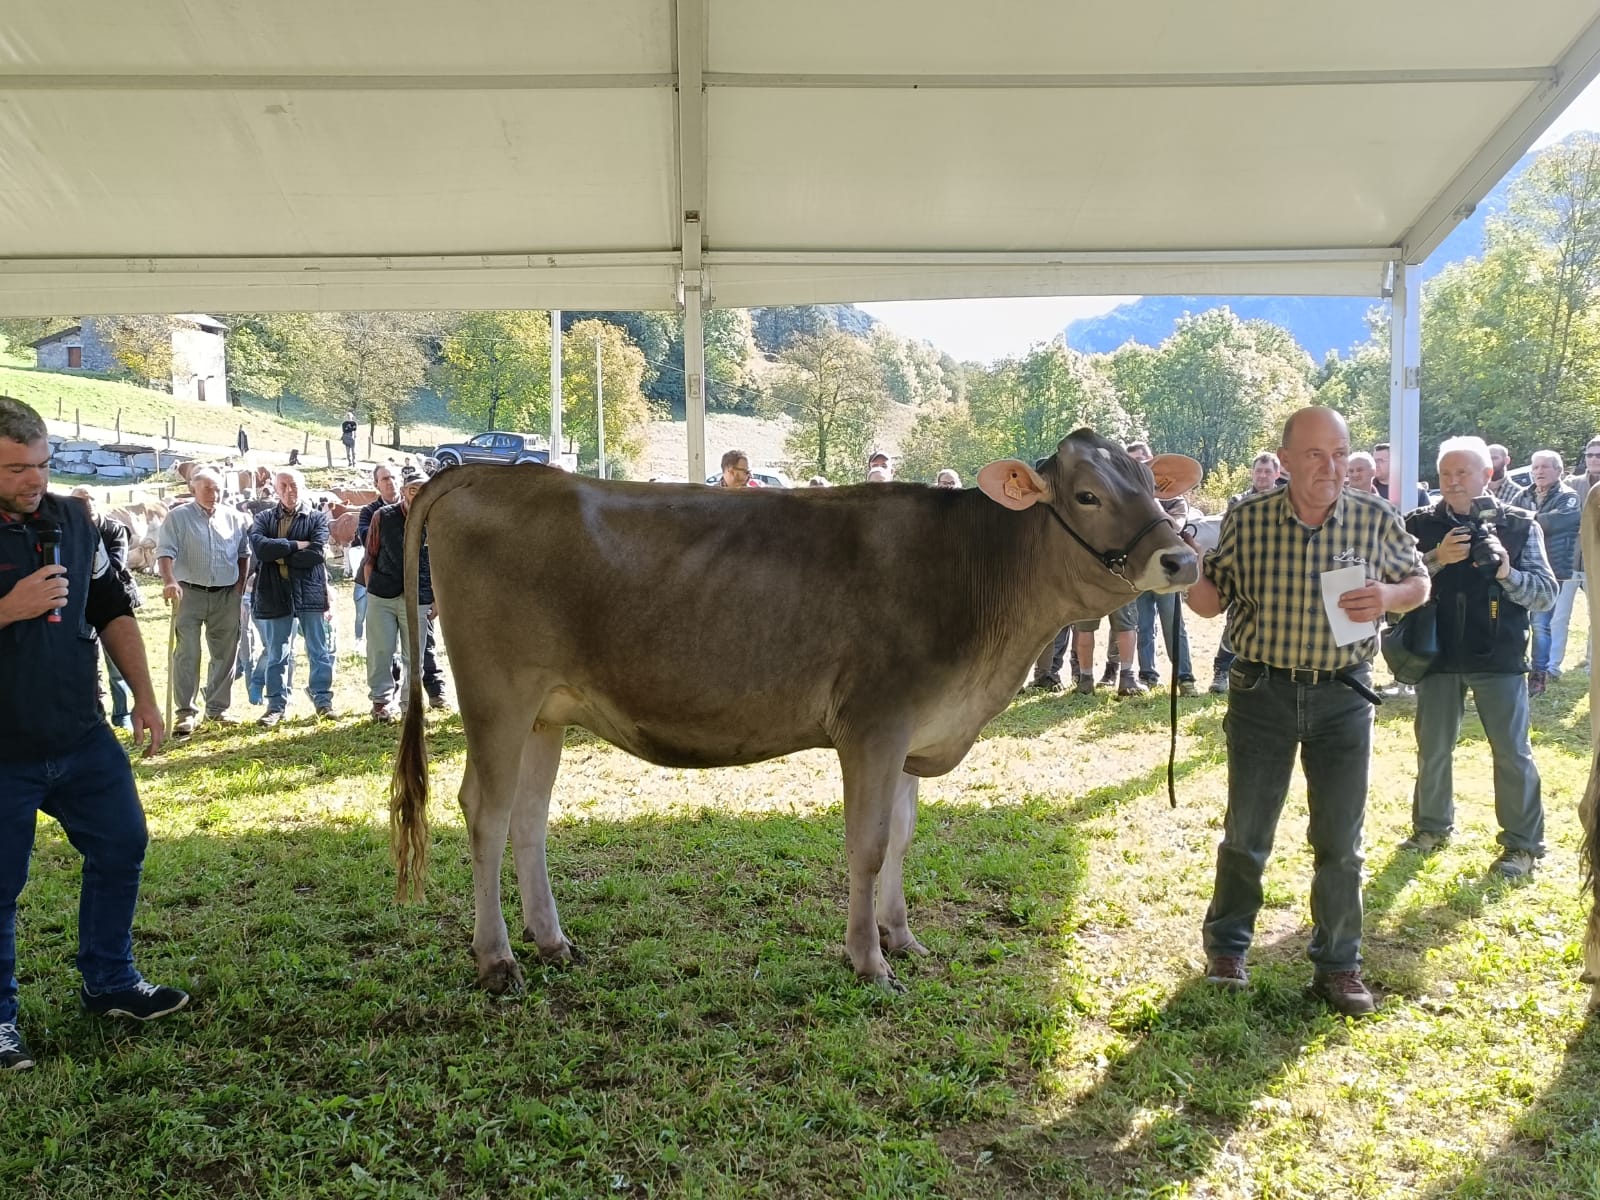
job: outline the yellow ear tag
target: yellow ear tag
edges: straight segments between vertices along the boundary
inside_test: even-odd
[[[1023,500],[1027,494],[1021,482],[1021,475],[1014,470],[1009,474],[1003,489],[1007,497],[1014,500]]]

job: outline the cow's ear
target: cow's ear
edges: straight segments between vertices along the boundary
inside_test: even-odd
[[[991,499],[1008,508],[1015,510],[1025,509],[1042,500],[1050,500],[1051,492],[1048,483],[1029,465],[1017,459],[1002,459],[988,464],[979,471],[977,481],[979,489]]]

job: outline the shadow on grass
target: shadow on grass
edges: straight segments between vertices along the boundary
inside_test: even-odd
[[[1186,1195],[1190,1183],[1206,1174],[1234,1135],[1311,1043],[1324,1047],[1347,1037],[1347,1025],[1305,994],[1303,966],[1293,963],[1303,951],[1297,932],[1270,944],[1258,945],[1251,989],[1241,993],[1220,990],[1197,978],[1181,984],[1161,1005],[1133,990],[1120,999],[1110,1015],[1110,1026],[1132,1041],[1108,1060],[1099,1079],[1074,1099],[1065,1115],[1044,1127],[997,1133],[990,1146],[998,1177],[1014,1183],[998,1190],[1007,1195]]]
[[[894,997],[857,981],[843,960],[845,861],[842,815],[682,816],[554,823],[550,860],[565,927],[588,959],[564,971],[536,966],[524,946],[525,994],[491,999],[472,987],[470,851],[459,827],[436,830],[429,900],[397,907],[383,829],[306,823],[287,829],[161,839],[152,844],[134,941],[142,970],[193,991],[190,1012],[134,1030],[80,1016],[72,1006],[78,858],[53,826],[45,826],[19,916],[24,1025],[41,1060],[0,1133],[0,1195],[70,1200],[113,1194],[299,1196],[313,1178],[324,1195],[946,1195],[976,1178],[940,1150],[938,1138],[1031,1111],[1037,1067],[1072,1038],[1073,1010],[1060,976],[1087,860],[1080,813],[1033,800],[1002,807],[925,805],[906,871],[912,926],[934,954],[897,967],[908,994]],[[356,731],[320,728],[304,756]]]
[[[1600,1093],[1594,1085],[1600,1074],[1600,1018],[1590,1012],[1568,1042],[1561,1070],[1547,1088],[1530,1102],[1514,1122],[1511,1134],[1465,1172],[1435,1185],[1423,1194],[1430,1200],[1487,1200],[1500,1197],[1593,1197],[1600,1179]]]

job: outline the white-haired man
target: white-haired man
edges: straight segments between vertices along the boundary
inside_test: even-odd
[[[333,718],[333,663],[327,620],[329,597],[324,553],[331,532],[327,514],[301,501],[306,481],[299,470],[286,469],[278,471],[274,481],[277,504],[257,515],[250,532],[250,546],[257,560],[252,610],[268,654],[266,686],[267,710],[258,723],[270,729],[281,721],[287,709],[290,637],[297,625],[309,659],[309,691],[318,718]]]
[[[176,608],[172,685],[175,719],[172,734],[181,738],[193,734],[200,715],[195,703],[199,682],[202,637],[209,661],[203,699],[205,720],[233,724],[228,715],[240,637],[241,587],[247,573],[249,518],[236,508],[220,503],[223,483],[220,473],[209,466],[193,471],[188,482],[194,502],[174,507],[162,524],[157,538],[156,565],[164,585],[164,599]]]
[[[1375,483],[1376,473],[1375,460],[1371,454],[1363,451],[1356,451],[1351,453],[1348,461],[1346,486],[1348,490],[1365,494],[1378,495]]]
[[[1577,576],[1578,538],[1583,507],[1576,493],[1563,480],[1564,463],[1559,453],[1549,449],[1536,451],[1531,458],[1532,485],[1507,502],[1512,506],[1531,510],[1543,535],[1547,558],[1558,585],[1554,609],[1532,612],[1532,662],[1527,687],[1532,698],[1544,693],[1550,681],[1560,677],[1574,600],[1580,585]],[[1489,493],[1496,494],[1491,480]]]
[[[1455,437],[1441,443],[1438,458],[1441,500],[1435,507],[1416,509],[1405,518],[1431,575],[1439,653],[1416,689],[1415,729],[1418,745],[1418,767],[1413,806],[1413,832],[1401,848],[1429,852],[1447,842],[1454,817],[1453,757],[1469,688],[1492,751],[1495,801],[1502,851],[1490,869],[1508,878],[1528,875],[1544,852],[1544,820],[1538,771],[1531,754],[1527,688],[1530,613],[1552,608],[1557,587],[1547,559],[1541,529],[1527,510],[1505,506],[1488,493],[1493,468],[1486,443],[1479,437]]]

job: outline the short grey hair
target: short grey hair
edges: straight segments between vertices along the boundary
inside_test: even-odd
[[[1560,453],[1549,449],[1534,451],[1530,460],[1530,465],[1535,464],[1541,461],[1552,462],[1558,473],[1564,471],[1564,461]]]
[[[0,396],[0,439],[10,440],[23,444],[29,444],[46,438],[48,433],[47,426],[38,412],[23,402],[8,396]]]
[[[1493,466],[1487,443],[1480,437],[1471,435],[1446,438],[1439,447],[1435,466],[1442,466],[1443,459],[1448,455],[1454,453],[1467,453],[1473,455],[1485,471],[1491,470]]]
[[[1348,456],[1347,465],[1352,465],[1359,462],[1375,470],[1375,460],[1372,454],[1364,451],[1355,451]]]
[[[221,491],[225,487],[223,478],[219,470],[212,466],[206,465],[191,472],[189,481],[192,486],[196,480],[208,479]]]
[[[298,491],[305,492],[308,488],[305,477],[301,470],[291,467],[279,467],[273,474],[274,479],[285,476],[291,479]]]
[[[1275,470],[1281,470],[1281,461],[1276,453],[1269,450],[1264,450],[1257,454],[1252,461],[1252,467],[1260,465],[1264,463],[1270,463]]]

